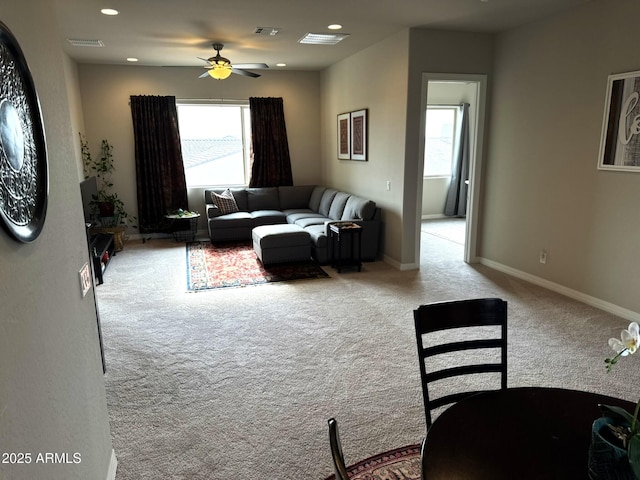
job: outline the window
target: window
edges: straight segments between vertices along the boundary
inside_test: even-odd
[[[249,106],[240,104],[186,103],[177,102],[178,119],[187,187],[206,186],[247,185],[250,172],[250,125]]]
[[[427,108],[426,121],[425,143],[424,176],[450,176],[454,151],[455,135],[458,108],[449,106],[448,107],[432,106]]]

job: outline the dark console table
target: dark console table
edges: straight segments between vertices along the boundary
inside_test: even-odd
[[[93,269],[97,284],[99,285],[103,283],[103,276],[105,271],[113,256],[116,256],[116,251],[114,239],[114,234],[110,233],[98,233],[90,235],[89,246],[89,250],[92,261]]]

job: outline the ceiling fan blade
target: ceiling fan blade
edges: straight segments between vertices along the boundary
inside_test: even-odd
[[[234,67],[233,69],[232,67],[232,73],[239,74],[244,76],[248,76],[254,78],[260,77],[261,75],[256,73],[245,70],[239,69]]]
[[[244,63],[242,64],[234,64],[233,66],[234,68],[247,69],[268,69],[269,67],[267,64],[263,63]]]
[[[198,78],[204,78],[209,76],[209,72],[208,69],[205,73],[201,74]]]

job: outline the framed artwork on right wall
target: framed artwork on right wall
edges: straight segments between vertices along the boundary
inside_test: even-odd
[[[345,160],[349,160],[351,157],[351,152],[350,117],[350,113],[343,113],[338,115],[337,124],[338,157],[338,159]]]
[[[608,78],[598,163],[598,170],[611,170],[640,172],[640,71],[611,75]]]
[[[368,140],[367,109],[361,109],[363,110],[354,111],[350,113],[351,125],[351,160],[367,161],[367,142]]]

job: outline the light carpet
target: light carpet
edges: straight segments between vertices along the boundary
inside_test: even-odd
[[[424,302],[494,296],[508,300],[509,328],[509,386],[541,386],[574,388],[637,400],[640,370],[627,364],[606,375],[603,361],[610,353],[607,341],[629,323],[604,312],[481,265],[464,264],[462,246],[431,235],[424,235],[421,270],[400,271],[382,262],[366,263],[363,272],[328,273],[331,277],[320,282],[279,282],[256,288],[217,289],[195,294],[184,292],[185,246],[168,239],[129,243],[111,262],[102,285],[96,288],[101,316],[107,366],[105,380],[113,443],[118,460],[117,480],[164,479],[321,480],[333,473],[326,420],[334,416],[339,422],[347,465],[403,445],[419,444],[426,431],[411,311]]]
[[[329,277],[326,273],[316,262],[312,261],[270,265],[264,266],[257,257],[250,243],[228,243],[214,244],[208,242],[191,242],[186,245],[187,269],[187,288],[191,291],[199,291],[218,288],[239,287],[264,284],[274,282],[324,278]]]

